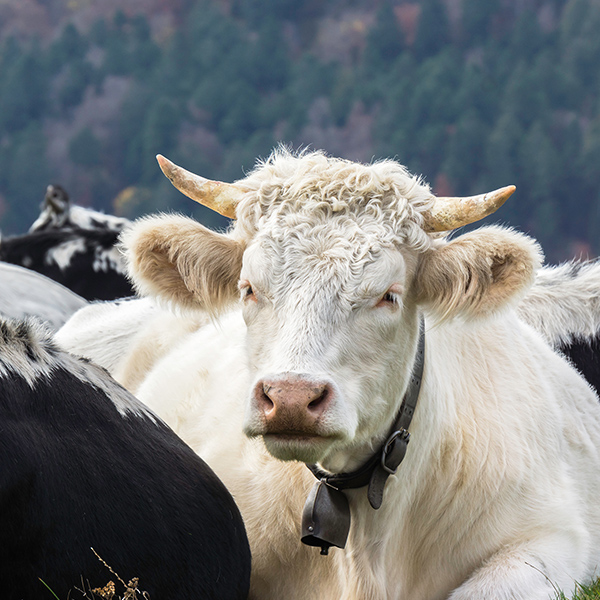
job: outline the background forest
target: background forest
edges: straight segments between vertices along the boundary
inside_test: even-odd
[[[382,157],[394,157],[430,182],[438,194],[469,195],[516,183],[518,191],[495,218],[539,237],[550,261],[600,252],[600,0],[132,0],[128,2],[79,0],[0,0],[0,228],[4,234],[24,232],[36,217],[48,182],[63,184],[75,202],[129,217],[159,210],[178,210],[219,228],[225,223],[176,192],[158,170],[154,156],[160,152],[187,168],[208,177],[233,182],[278,143],[324,149],[332,154],[366,162]]]

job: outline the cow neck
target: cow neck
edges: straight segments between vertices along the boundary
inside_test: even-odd
[[[385,485],[389,476],[395,473],[405,455],[410,436],[408,429],[414,414],[420,390],[424,366],[425,337],[424,332],[424,321],[421,317],[417,351],[408,387],[396,418],[385,441],[374,455],[357,469],[351,472],[333,474],[320,469],[316,464],[306,465],[319,481],[314,485],[304,506],[302,518],[302,535],[301,540],[304,544],[321,547],[321,554],[326,555],[331,546],[344,548],[350,528],[350,512],[348,500],[342,490],[368,486],[367,497],[372,508],[379,509],[382,503]]]

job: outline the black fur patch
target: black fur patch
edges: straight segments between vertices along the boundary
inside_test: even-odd
[[[40,580],[44,581],[59,598],[81,599],[82,578],[93,588],[101,587],[114,577],[92,552],[91,547],[126,581],[138,576],[140,589],[148,592],[151,598],[222,599],[244,599],[249,594],[250,553],[242,519],[231,496],[207,465],[161,421],[130,413],[124,416],[104,389],[123,395],[123,405],[135,405],[137,401],[105,373],[57,349],[38,324],[0,321],[0,366],[12,365],[0,380],[0,597],[9,600],[39,600],[50,595]],[[13,367],[26,363],[31,372],[41,365],[50,366],[33,383]]]

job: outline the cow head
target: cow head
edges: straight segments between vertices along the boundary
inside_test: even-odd
[[[478,319],[497,311],[525,291],[540,260],[539,249],[531,239],[509,230],[495,227],[478,230],[448,242],[439,232],[475,220],[459,213],[470,203],[481,214],[482,197],[437,202],[427,186],[392,160],[364,166],[314,153],[295,156],[280,150],[233,187],[196,178],[181,186],[189,195],[203,196],[207,183],[223,212],[235,210],[237,221],[226,235],[214,232],[191,220],[177,215],[142,219],[124,237],[130,273],[139,291],[182,309],[224,310],[229,305],[241,304],[246,325],[248,360],[253,379],[249,387],[245,411],[245,433],[250,436],[262,436],[269,451],[279,459],[318,462],[334,472],[356,467],[386,434],[403,398],[414,359],[420,311],[444,320],[465,317]],[[171,179],[185,176],[179,169]]]
[[[48,185],[46,191],[40,215],[32,225],[28,232],[39,231],[54,228],[61,228],[68,222],[70,209],[71,205],[68,193],[59,185]]]

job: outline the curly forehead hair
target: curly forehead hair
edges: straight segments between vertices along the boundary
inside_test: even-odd
[[[391,244],[406,244],[422,250],[430,246],[431,238],[422,228],[422,213],[433,205],[434,198],[428,185],[419,178],[409,173],[405,167],[392,160],[383,160],[367,165],[331,157],[320,151],[294,153],[281,146],[255,167],[241,183],[250,190],[237,209],[238,218],[233,231],[234,236],[248,240],[254,238],[258,230],[276,223],[287,226],[317,225],[333,216],[350,218],[359,226],[372,227],[375,222],[382,227]]]

